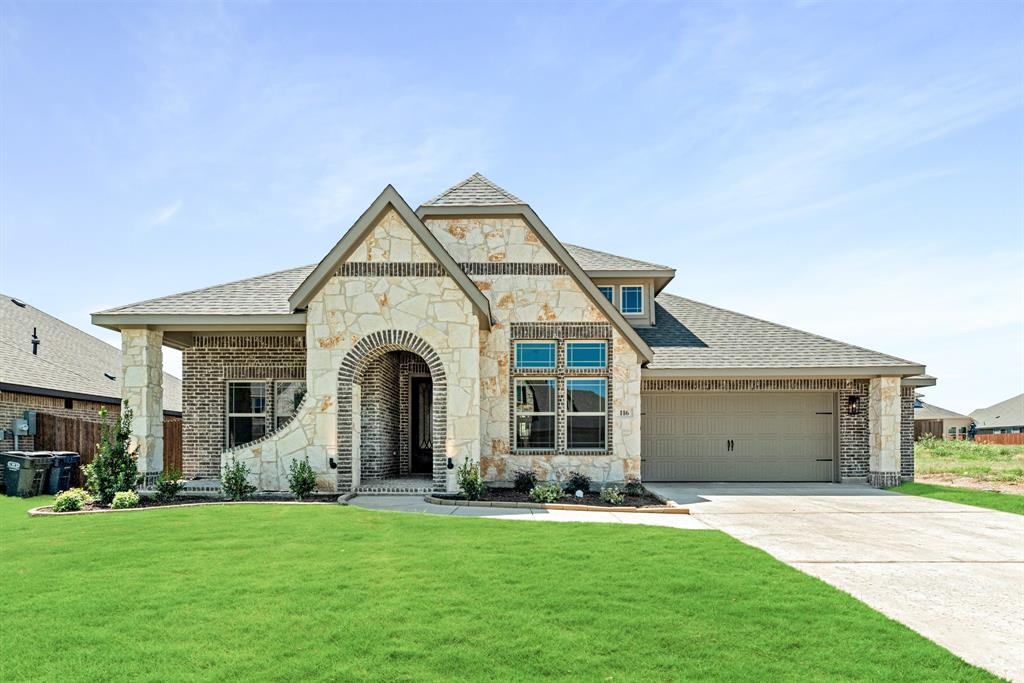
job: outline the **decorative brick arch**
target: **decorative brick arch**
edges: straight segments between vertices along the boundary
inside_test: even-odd
[[[438,491],[445,491],[447,484],[447,461],[445,449],[447,414],[447,383],[442,361],[433,348],[417,335],[402,330],[386,330],[372,333],[361,338],[345,356],[339,368],[337,395],[338,400],[337,423],[338,461],[337,479],[339,491],[347,491],[353,488],[354,463],[352,438],[353,432],[353,419],[358,419],[358,412],[353,407],[352,384],[361,384],[368,365],[374,360],[384,354],[396,351],[409,351],[421,357],[429,369],[432,382],[432,438],[434,445],[432,476],[433,488]]]

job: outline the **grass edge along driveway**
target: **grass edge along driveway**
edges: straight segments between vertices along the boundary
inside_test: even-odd
[[[995,680],[992,676],[847,595],[717,531],[689,531],[634,525],[502,521],[377,512],[342,506],[221,506],[53,518],[27,518],[25,510],[45,500],[0,499],[3,548],[0,554],[0,647],[5,681],[341,680],[352,681],[487,680],[503,681],[562,680]]]
[[[920,483],[906,483],[888,490],[906,494],[937,499],[945,501],[1017,514],[1024,515],[1024,496],[1010,493],[1004,493],[974,489],[963,487],[954,487]]]

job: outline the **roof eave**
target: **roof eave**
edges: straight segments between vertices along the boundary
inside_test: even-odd
[[[120,313],[95,313],[90,316],[92,324],[115,331],[119,331],[125,328],[151,327],[167,331],[197,331],[245,328],[260,331],[305,329],[306,316],[304,312],[276,314],[179,314],[157,313],[142,314]]]
[[[903,378],[923,374],[924,366],[834,366],[781,368],[777,367],[678,368],[642,368],[642,378],[713,378],[717,377],[740,378],[778,379],[793,378],[869,378],[885,376],[899,376]],[[921,384],[913,386],[931,386],[931,384]]]

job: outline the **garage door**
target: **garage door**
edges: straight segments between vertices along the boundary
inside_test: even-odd
[[[642,397],[642,477],[648,481],[832,481],[834,477],[834,432],[833,393],[645,393]]]

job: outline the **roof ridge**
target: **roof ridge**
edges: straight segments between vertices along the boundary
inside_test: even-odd
[[[667,296],[673,298],[742,317],[778,328],[798,332],[822,340],[838,344],[850,348],[886,357],[900,362],[907,365],[919,365],[921,364],[906,359],[852,344],[794,327],[771,321],[717,306],[694,300],[667,292],[662,292],[655,299]]]
[[[470,176],[446,189],[425,202],[420,206],[426,206],[444,203],[444,200],[458,194],[458,191],[475,181],[483,185],[498,196],[504,203],[515,204],[525,204],[527,203],[483,175],[479,172],[474,172]],[[479,202],[468,201],[465,197],[457,201],[452,201],[452,205],[478,205]],[[484,202],[491,205],[503,202]],[[467,190],[470,194],[473,190]]]
[[[192,294],[216,288],[245,282],[312,267],[315,268],[318,264],[307,264],[307,265],[289,268],[258,275],[225,282],[170,294],[138,301],[107,309],[97,312],[101,314],[114,313],[123,309],[158,301],[165,299]]]

